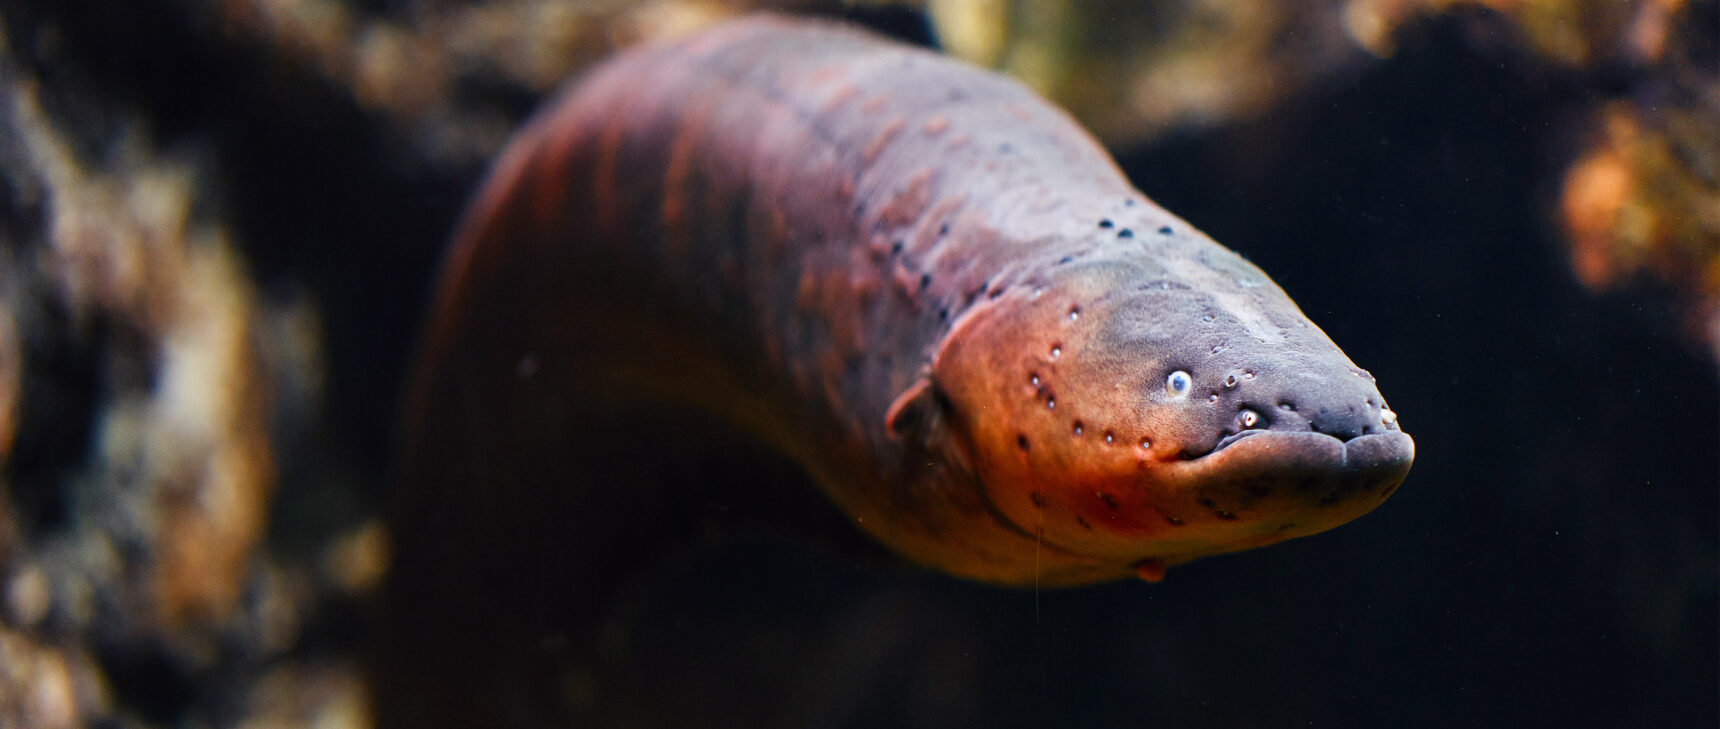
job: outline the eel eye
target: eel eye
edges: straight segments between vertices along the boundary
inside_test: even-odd
[[[1172,373],[1167,377],[1166,384],[1167,395],[1174,399],[1186,398],[1192,388],[1192,377],[1185,371],[1178,370]]]
[[[1252,410],[1244,409],[1240,411],[1239,421],[1243,429],[1248,429],[1256,427],[1261,421],[1259,414]]]

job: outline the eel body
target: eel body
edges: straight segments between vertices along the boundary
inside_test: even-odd
[[[602,513],[656,453],[709,444],[713,436],[641,414],[685,411],[787,457],[862,531],[907,560],[960,577],[1004,585],[1075,585],[1134,576],[1157,580],[1167,566],[1319,532],[1369,512],[1397,489],[1413,461],[1413,445],[1373,383],[1263,272],[1135,191],[1101,147],[1064,113],[1002,76],[841,27],[765,16],[732,23],[674,42],[633,50],[593,71],[530,122],[497,163],[454,241],[409,399],[400,462],[399,571],[389,598],[397,607],[444,599],[434,574],[475,551],[542,562],[601,562],[634,513]],[[470,566],[454,590],[485,591],[490,572]],[[505,600],[537,598],[575,611],[580,598],[513,591]],[[551,553],[550,535],[593,553]],[[649,447],[611,450],[620,439]]]

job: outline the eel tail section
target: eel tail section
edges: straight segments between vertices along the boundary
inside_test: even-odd
[[[599,653],[600,636],[558,638],[555,626],[602,623],[599,594],[622,588],[639,564],[660,557],[664,535],[690,532],[729,489],[767,494],[745,503],[776,504],[778,495],[744,478],[710,479],[738,448],[809,475],[808,497],[907,561],[964,578],[1004,585],[1075,585],[1129,577],[1161,579],[1167,566],[1323,531],[1373,510],[1406,478],[1415,450],[1375,385],[1263,272],[1135,191],[1102,148],[1069,117],[1010,79],[841,26],[760,16],[623,54],[582,78],[530,122],[498,161],[456,236],[407,400],[395,491],[396,567],[384,604],[388,629],[377,674],[383,727],[554,723],[527,708],[569,702],[566,655]],[[453,701],[424,698],[484,691],[501,697],[463,717]]]

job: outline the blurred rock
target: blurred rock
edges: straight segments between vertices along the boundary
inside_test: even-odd
[[[303,378],[262,360],[258,339],[292,317],[293,304],[267,308],[232,248],[208,179],[208,159],[194,152],[163,154],[152,149],[147,123],[118,105],[90,104],[86,88],[44,85],[0,47],[0,157],[6,164],[0,219],[6,249],[0,366],[4,421],[21,435],[0,500],[7,538],[0,553],[6,607],[0,641],[0,726],[67,727],[127,717],[216,716],[219,696],[192,710],[207,677],[247,675],[246,667],[294,647],[302,617],[318,607],[315,591],[282,592],[269,575],[307,573],[307,567],[279,566],[263,546],[278,469],[271,434],[276,390]]]

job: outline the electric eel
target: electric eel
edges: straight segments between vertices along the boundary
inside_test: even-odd
[[[715,451],[741,442],[799,468],[841,517],[902,560],[961,578],[1006,586],[1070,586],[1131,577],[1160,580],[1169,566],[1324,531],[1373,510],[1405,480],[1415,449],[1375,385],[1262,271],[1137,192],[1102,148],[1065,113],[1004,76],[834,24],[761,15],[622,54],[581,78],[520,131],[499,159],[456,234],[406,400],[395,493],[396,567],[387,598],[393,629],[380,688],[384,726],[435,724],[455,714],[417,712],[403,696],[472,689],[451,679],[402,678],[454,660],[411,639],[433,633],[464,644],[459,681],[480,681],[498,662],[532,662],[533,626],[601,617],[587,598],[600,584],[620,584],[637,548],[694,519],[663,502],[712,500],[709,485],[667,486],[657,454]],[[453,637],[477,623],[517,638]]]

